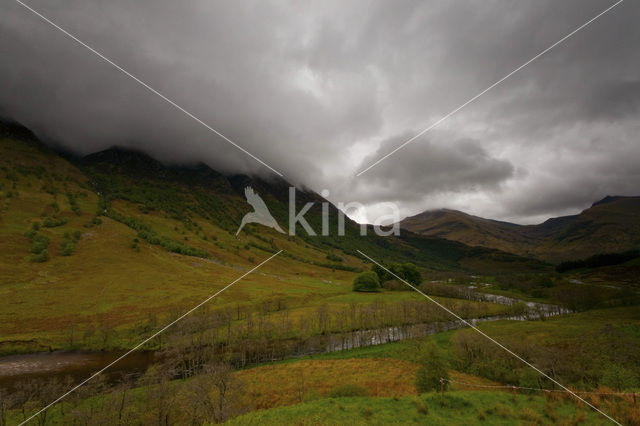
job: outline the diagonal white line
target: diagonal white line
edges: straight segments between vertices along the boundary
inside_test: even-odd
[[[539,369],[534,365],[530,363],[476,327],[420,290],[400,277],[361,251],[357,250],[360,254],[370,261],[377,265],[396,278],[426,298],[433,303],[453,316],[460,321],[504,350],[508,353],[524,363],[528,366],[560,387],[614,423],[621,426],[623,425],[590,403],[565,386],[560,383]]]
[[[363,170],[356,174],[356,178],[361,175],[401,149],[438,125],[492,89],[497,86],[516,73],[548,52],[605,14],[623,2],[625,0],[620,0],[615,3],[560,39],[497,81],[435,122],[406,141],[392,151],[376,161]]]
[[[153,334],[119,357],[59,397],[22,422],[18,425],[23,425],[25,424],[82,386],[139,348],[181,320],[211,300],[245,277],[250,274],[275,257],[283,251],[282,249],[236,279],[214,294],[210,296]]]
[[[114,67],[129,77],[185,114],[232,145],[269,169],[281,177],[284,175],[227,137],[175,102],[132,74],[110,59],[72,34],[49,19],[31,7],[20,0],[14,0],[19,4],[39,17],[43,20],[69,37]]]

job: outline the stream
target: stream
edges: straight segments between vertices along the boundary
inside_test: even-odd
[[[41,380],[50,378],[63,379],[69,375],[74,381],[83,380],[121,356],[126,351],[54,351],[38,353],[13,355],[0,357],[0,388],[13,389],[17,383],[30,379]],[[315,353],[326,353],[388,343],[408,339],[417,338],[445,331],[461,328],[467,325],[459,320],[445,321],[330,334],[322,337],[322,342],[319,349],[304,349],[290,356],[299,357]],[[505,305],[511,305],[524,302],[529,310],[524,315],[502,315],[469,319],[468,322],[474,325],[486,322],[501,320],[524,321],[570,313],[567,309],[552,305],[524,301],[503,296],[475,292],[474,299]],[[161,357],[153,351],[135,351],[112,366],[104,373],[107,380],[112,382],[124,378],[135,378],[144,373],[148,367]]]

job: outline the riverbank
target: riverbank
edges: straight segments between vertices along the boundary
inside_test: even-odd
[[[121,356],[126,351],[58,351],[11,355],[0,357],[0,387],[12,389],[19,381],[52,379],[65,380],[69,377],[75,382],[85,378]],[[273,356],[262,362],[277,361],[289,358],[300,358],[308,355],[335,352],[423,337],[441,332],[462,328],[467,326],[462,320],[452,320],[364,330],[351,331],[313,336],[292,346],[294,351],[283,356]],[[498,315],[467,319],[468,323],[475,325],[482,323],[502,320],[523,321],[549,317],[569,313],[566,309],[552,305],[527,302],[503,296],[480,294],[484,301],[509,306],[524,303],[528,310],[521,315]],[[161,360],[163,356],[162,351],[138,351],[130,354],[111,367],[105,374],[105,378],[109,381],[131,380],[143,374],[149,366]],[[239,366],[248,366],[244,361],[238,359]]]

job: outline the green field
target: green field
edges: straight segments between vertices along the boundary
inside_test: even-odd
[[[390,398],[367,398],[359,397],[326,399],[264,411],[260,411],[241,416],[224,424],[237,425],[262,424],[271,425],[291,424],[308,425],[352,424],[373,424],[382,425],[389,424],[478,425],[485,424],[502,425],[525,424],[606,424],[610,422],[569,402],[550,402],[539,396],[521,396],[516,402],[509,394],[493,392],[467,392],[456,391],[446,393],[444,397],[436,394],[429,394],[412,397]]]

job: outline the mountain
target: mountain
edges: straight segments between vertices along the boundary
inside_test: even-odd
[[[532,239],[520,226],[511,223],[492,220],[470,215],[460,211],[445,209],[438,209],[424,212],[414,216],[406,218],[400,222],[401,228],[406,229],[424,236],[430,236],[443,238],[461,242],[471,246],[490,247],[513,253],[527,254],[520,249],[529,245]]]
[[[276,176],[224,175],[201,163],[180,166],[163,164],[143,152],[115,147],[83,157],[57,152],[46,147],[27,129],[17,124],[2,122],[0,126],[2,156],[0,162],[0,194],[5,205],[0,214],[0,231],[13,233],[3,243],[5,251],[25,254],[12,268],[34,269],[38,267],[27,259],[29,240],[21,235],[37,222],[62,223],[55,227],[42,227],[41,233],[70,233],[82,228],[93,229],[90,223],[107,222],[118,229],[127,228],[123,233],[135,233],[138,247],[144,242],[164,249],[171,253],[190,254],[212,259],[225,258],[231,252],[237,257],[230,263],[242,263],[260,256],[252,255],[246,247],[261,247],[263,252],[273,252],[280,248],[295,246],[296,250],[285,250],[284,255],[296,261],[331,269],[353,271],[368,267],[357,250],[387,262],[412,262],[427,269],[442,270],[464,270],[468,259],[481,257],[489,259],[481,268],[502,270],[520,262],[538,267],[542,265],[491,249],[480,250],[448,239],[417,235],[407,231],[400,237],[377,236],[369,226],[365,237],[360,235],[360,225],[345,217],[345,236],[337,236],[339,210],[318,194],[304,189],[296,188],[296,212],[309,202],[314,204],[305,217],[315,232],[320,234],[322,227],[322,203],[328,206],[330,235],[309,235],[298,223],[295,238],[258,225],[249,224],[236,239],[235,233],[243,216],[251,210],[245,199],[244,190],[249,185],[263,198],[271,213],[285,230],[289,219],[289,183]],[[50,234],[51,244],[59,237]]]
[[[81,347],[122,348],[162,318],[172,318],[246,273],[277,252],[281,254],[216,299],[214,303],[237,312],[267,311],[273,306],[295,305],[301,309],[315,309],[315,303],[350,294],[355,273],[371,268],[371,263],[359,254],[358,250],[383,263],[413,262],[428,276],[435,273],[500,274],[550,270],[552,265],[490,248],[474,247],[455,241],[403,231],[399,237],[376,235],[370,226],[362,237],[361,226],[345,216],[343,236],[337,235],[339,211],[315,192],[296,187],[296,213],[307,203],[315,203],[304,216],[318,234],[322,228],[324,206],[329,210],[329,235],[309,235],[298,223],[295,237],[251,222],[235,235],[244,215],[253,210],[245,198],[245,187],[251,186],[283,229],[288,229],[290,183],[275,176],[224,175],[203,164],[165,165],[145,153],[116,147],[82,157],[56,151],[41,143],[31,132],[17,124],[0,121],[0,293],[5,307],[0,314],[0,353],[37,351],[62,345],[75,348],[82,339]]]
[[[520,255],[554,262],[584,258],[598,253],[622,251],[640,247],[640,197],[607,196],[579,214],[549,219],[541,224],[533,225],[521,225],[473,216],[459,211],[446,209],[427,211],[400,221],[400,227],[425,236],[438,237],[460,242],[473,246],[493,248]]]
[[[583,258],[599,253],[624,251],[640,247],[640,197],[607,196],[579,214],[569,223],[559,229],[539,247],[538,253],[545,253],[550,258],[555,257],[562,260]]]

